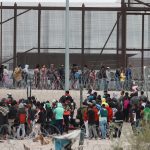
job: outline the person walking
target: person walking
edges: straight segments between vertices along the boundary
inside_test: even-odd
[[[125,80],[126,77],[123,69],[121,69],[120,78],[121,90],[124,90],[124,86]]]

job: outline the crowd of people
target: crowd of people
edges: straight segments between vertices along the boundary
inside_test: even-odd
[[[121,91],[120,95],[117,99],[116,93],[111,97],[107,91],[104,91],[104,95],[98,95],[98,93],[93,91],[94,90],[89,89],[86,99],[84,100],[79,108],[77,108],[75,101],[67,90],[64,95],[58,100],[54,99],[50,101],[40,102],[36,98],[32,96],[27,99],[14,100],[12,95],[9,93],[7,98],[3,98],[0,102],[0,137],[4,139],[10,138],[23,139],[26,137],[34,137],[39,134],[46,136],[53,134],[59,134],[61,135],[75,129],[79,128],[83,131],[85,131],[85,138],[105,139],[109,139],[111,136],[115,138],[121,136],[121,131],[123,122],[130,122],[133,128],[134,132],[144,127],[145,125],[150,123],[150,103],[147,96],[145,96],[142,90],[139,96],[137,92],[133,91],[129,96],[128,92]]]
[[[49,101],[43,102],[37,101],[34,96],[30,97],[27,99],[21,99],[17,101],[13,99],[12,95],[9,92],[8,97],[9,98],[3,98],[0,102],[0,134],[3,135],[3,138],[11,138],[24,139],[25,136],[35,136],[35,134],[37,134],[41,133],[45,135],[47,135],[55,133],[59,134],[63,134],[63,132],[68,132],[68,131],[72,123],[72,128],[75,128],[74,111],[76,109],[76,105],[69,93],[69,91],[66,91],[64,95],[58,100],[53,99],[50,103]],[[40,127],[36,133],[33,133],[37,124],[40,126]]]
[[[34,69],[29,69],[29,65],[21,66],[23,65],[18,65],[11,74],[9,70],[8,70],[6,66],[1,66],[0,69],[0,85],[1,87],[10,88],[25,88],[30,85],[31,85],[33,89],[46,89],[57,90],[64,89],[65,75],[64,65],[60,65],[59,67],[55,67],[55,65],[51,63],[50,67],[45,66],[47,65],[39,66],[41,65],[36,65]],[[99,70],[90,69],[87,65],[84,66],[82,71],[82,68],[75,64],[73,64],[70,69],[70,89],[80,89],[81,85],[84,88],[88,89],[90,88],[96,90],[126,90],[130,91],[133,84],[135,84],[133,77],[133,72],[130,66],[124,70],[123,68],[117,69],[112,71],[110,67],[100,66]]]
[[[78,116],[77,116],[80,120],[81,125],[84,125],[86,130],[86,136],[91,139],[91,138],[95,138],[95,139],[99,138],[104,139],[112,137],[120,137],[121,135],[121,131],[124,120],[126,122],[130,122],[134,131],[134,133],[146,125],[144,124],[149,124],[150,122],[150,102],[149,102],[147,97],[145,96],[143,91],[141,91],[141,93],[138,97],[138,92],[132,92],[129,96],[128,92],[121,91],[120,97],[117,99],[114,93],[113,97],[110,97],[110,94],[107,93],[107,91],[104,92],[104,96],[97,95],[97,92],[91,93],[91,90],[86,100],[83,102],[83,106],[79,109]]]

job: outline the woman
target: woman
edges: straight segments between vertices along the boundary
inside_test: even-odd
[[[8,71],[6,66],[5,65],[3,72],[3,79],[4,87],[6,87],[7,88],[9,80],[9,71]]]

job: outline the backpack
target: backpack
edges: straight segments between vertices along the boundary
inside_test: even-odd
[[[15,119],[16,117],[17,111],[14,107],[10,107],[9,109],[8,118],[11,119]]]
[[[80,118],[81,120],[83,116],[82,115],[82,108],[78,108],[77,113],[77,114],[76,118],[80,120]]]
[[[76,72],[74,75],[75,79],[79,79],[80,75],[79,72]]]
[[[129,100],[127,98],[125,101],[124,99],[123,107],[124,109],[128,109],[129,104]]]
[[[26,121],[26,114],[19,114],[19,120],[20,124],[24,124]]]

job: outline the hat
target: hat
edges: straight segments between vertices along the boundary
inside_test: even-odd
[[[87,94],[87,97],[91,96],[89,95],[91,94]]]
[[[106,102],[106,99],[104,98],[102,98],[102,103]]]
[[[46,107],[49,108],[51,107],[51,104],[50,103],[46,103]]]
[[[56,101],[56,99],[52,99],[52,103],[55,103]]]
[[[13,95],[10,93],[7,94],[9,98],[10,97]]]
[[[96,104],[96,101],[94,100],[91,101],[93,102],[91,103]]]
[[[20,103],[19,106],[19,108],[24,108],[24,107],[23,103]]]

